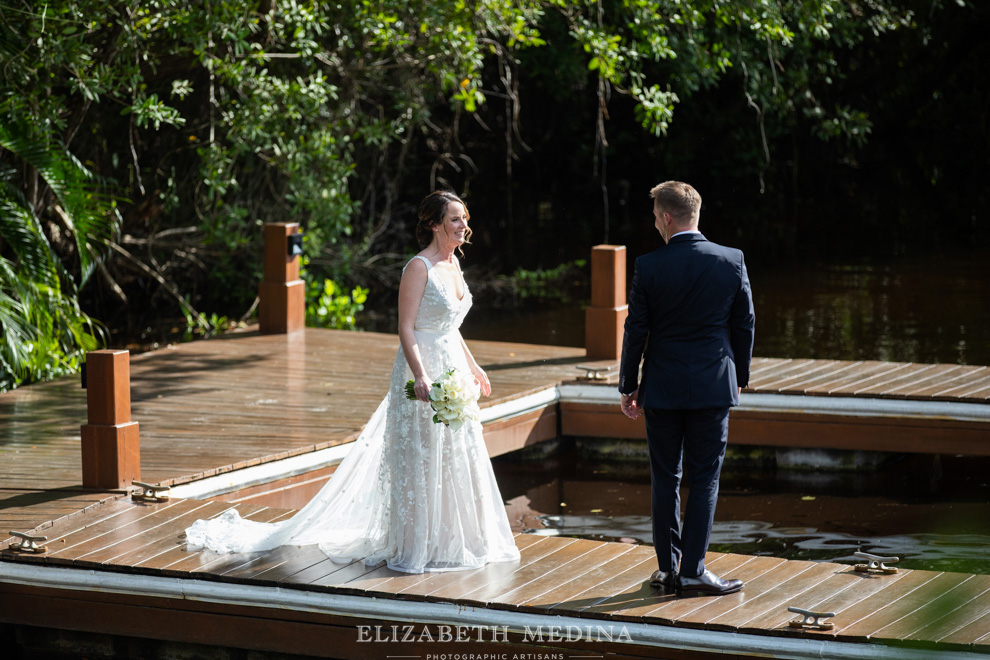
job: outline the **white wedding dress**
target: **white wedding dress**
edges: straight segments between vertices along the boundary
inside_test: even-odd
[[[470,421],[456,432],[432,421],[433,411],[427,403],[406,399],[403,387],[413,377],[400,346],[394,364],[389,391],[344,460],[321,491],[291,519],[277,523],[261,523],[242,519],[234,508],[210,520],[199,520],[186,530],[188,544],[221,553],[262,551],[285,545],[318,545],[332,560],[342,562],[361,559],[371,566],[385,561],[391,569],[412,573],[459,570],[479,567],[489,562],[512,561],[519,557],[484,442],[480,422]],[[450,292],[427,259],[418,257],[427,263],[428,280],[415,323],[415,333],[426,374],[433,380],[452,367],[465,374],[470,372],[458,329],[473,302],[465,284],[463,299]]]

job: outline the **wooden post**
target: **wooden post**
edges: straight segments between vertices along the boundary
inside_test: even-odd
[[[305,328],[305,284],[299,277],[299,258],[290,254],[288,236],[299,233],[299,223],[271,223],[264,226],[264,276],[259,289],[259,321],[261,334],[280,334],[291,333]]]
[[[88,423],[81,428],[82,478],[84,488],[111,490],[127,488],[133,481],[140,479],[140,448],[138,423],[130,420],[129,350],[98,350],[87,353],[86,370],[87,405]]]
[[[592,248],[591,259],[591,304],[586,310],[586,351],[588,359],[599,360],[616,360],[620,358],[624,324],[628,311],[626,300],[626,247],[617,245],[597,245]]]

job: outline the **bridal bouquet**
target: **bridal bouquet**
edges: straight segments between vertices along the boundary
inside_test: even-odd
[[[469,420],[477,421],[480,417],[476,403],[480,395],[480,387],[472,377],[464,377],[456,373],[456,369],[450,368],[433,383],[429,394],[430,404],[435,413],[433,417],[433,423],[443,423],[453,431],[457,431]],[[415,400],[414,381],[410,379],[404,388],[408,399]]]

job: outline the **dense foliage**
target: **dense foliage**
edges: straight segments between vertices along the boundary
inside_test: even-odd
[[[506,197],[505,212],[489,226],[508,242],[525,236],[511,197],[529,152],[540,147],[542,114],[525,124],[526,103],[574,105],[573,123],[556,137],[569,142],[566,158],[583,163],[605,191],[607,157],[619,140],[662,147],[682,103],[720,91],[751,115],[743,132],[758,135],[757,148],[740,151],[729,166],[763,174],[773,139],[799,125],[823,139],[861,146],[872,129],[869,115],[827,92],[850,68],[849,54],[916,20],[909,3],[751,0],[347,0],[339,3],[296,0],[130,1],[107,3],[90,0],[0,0],[0,304],[2,388],[71,369],[80,351],[95,345],[95,324],[82,308],[123,335],[175,317],[208,331],[218,318],[240,318],[253,309],[259,265],[259,227],[266,222],[300,222],[305,229],[308,289],[333,305],[310,300],[310,318],[351,317],[368,292],[356,288],[347,301],[334,292],[360,283],[373,288],[393,283],[410,244],[415,202],[431,187],[450,185],[471,200],[475,188]]]

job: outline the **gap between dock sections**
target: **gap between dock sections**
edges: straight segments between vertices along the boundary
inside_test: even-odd
[[[947,420],[990,423],[990,406],[956,402],[878,399],[870,398],[743,393],[736,411],[830,415],[849,417],[881,417]],[[278,479],[288,478],[339,464],[348,453],[352,443],[344,444],[229,472],[172,487],[171,494],[176,497],[201,499],[215,497]],[[614,385],[570,383],[555,386],[514,399],[481,408],[481,423],[488,424],[505,420],[561,403],[579,403],[619,407],[619,393]]]

